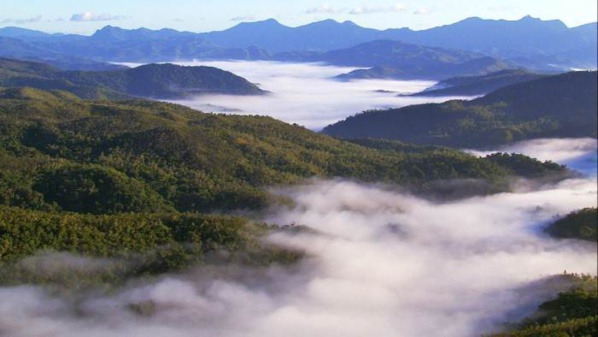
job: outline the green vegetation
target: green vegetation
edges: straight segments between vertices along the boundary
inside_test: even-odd
[[[213,115],[202,113],[177,105],[138,100],[118,102],[84,101],[63,92],[49,92],[25,88],[0,90],[0,149],[3,204],[42,210],[61,210],[98,214],[129,212],[210,211],[240,209],[262,209],[273,200],[263,187],[300,182],[309,177],[343,177],[368,182],[385,182],[429,190],[432,182],[453,179],[480,179],[489,183],[483,194],[504,190],[509,175],[538,173],[568,174],[563,167],[521,156],[517,166],[527,166],[530,172],[524,172],[511,162],[477,158],[464,153],[444,148],[417,148],[405,152],[406,147],[378,149],[341,141],[266,117]]]
[[[133,96],[165,99],[182,98],[192,95],[211,93],[217,93],[239,95],[258,95],[266,93],[243,78],[226,71],[211,67],[188,67],[169,64],[151,64],[129,69],[123,69],[107,71],[62,71],[56,68],[40,63],[0,58],[0,86],[11,87],[31,87],[47,90],[56,89],[70,92],[82,98],[99,99],[121,99]]]
[[[455,100],[440,104],[423,104],[396,109],[369,111],[356,115],[324,128],[324,133],[337,137],[348,138],[375,138],[390,139],[419,144],[444,145],[459,147],[482,147],[503,144],[521,140],[545,137],[594,137],[598,136],[597,125],[597,103],[598,99],[597,72],[572,72],[519,83],[500,89],[480,98],[470,101]]]
[[[259,238],[276,229],[237,217],[217,215],[205,215],[194,213],[170,213],[166,214],[132,213],[113,215],[96,215],[61,212],[48,212],[34,211],[13,207],[0,206],[0,284],[17,284],[25,282],[40,282],[50,284],[81,286],[86,283],[96,285],[101,282],[113,282],[132,277],[175,271],[193,264],[204,263],[214,263],[215,259],[229,263],[235,262],[257,266],[273,263],[288,264],[300,258],[302,253],[265,244]],[[89,268],[69,266],[68,260],[72,260],[81,255],[99,258],[110,258],[110,264],[106,259],[100,268],[91,272]],[[54,255],[50,252],[66,252],[75,254],[69,257]],[[51,264],[34,267],[36,258]],[[44,255],[53,256],[52,262],[43,260]],[[37,252],[46,252],[36,256]]]
[[[548,301],[540,305],[537,313],[526,319],[515,328],[509,332],[492,335],[493,337],[573,337],[594,336],[598,335],[598,299],[597,278],[585,275],[564,275],[568,282],[574,282],[575,286],[570,290],[565,292],[559,293],[557,298]]]
[[[595,207],[591,208],[585,208],[571,213],[549,225],[545,230],[549,234],[555,237],[562,238],[571,238],[591,241],[598,242],[598,209]]]
[[[0,263],[2,270],[0,283],[34,282],[76,284],[100,281],[114,282],[134,276],[147,275],[180,269],[191,264],[222,259],[250,264],[289,263],[295,261],[302,253],[263,244],[261,237],[278,229],[255,223],[245,218],[217,215],[238,210],[260,211],[278,201],[277,197],[269,193],[267,187],[300,183],[311,177],[331,178],[340,177],[366,182],[383,182],[411,187],[415,191],[451,197],[459,197],[445,185],[450,180],[475,181],[468,193],[491,193],[506,190],[510,175],[520,174],[532,177],[551,175],[562,177],[570,173],[563,167],[522,156],[515,161],[480,158],[447,148],[418,146],[388,141],[364,141],[360,144],[339,140],[266,117],[205,114],[182,106],[145,100],[105,101],[85,101],[65,91],[45,91],[29,88],[0,89]],[[36,266],[44,255],[31,255],[40,252],[67,252],[85,257],[110,258],[109,266],[94,274],[72,272],[39,274]]]

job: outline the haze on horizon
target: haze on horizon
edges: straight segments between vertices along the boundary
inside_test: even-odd
[[[128,29],[144,28],[155,29],[168,28],[196,32],[203,32],[227,29],[241,22],[259,21],[273,18],[285,25],[293,27],[327,19],[333,19],[340,22],[350,20],[363,27],[382,29],[408,27],[415,30],[419,30],[452,23],[471,17],[491,19],[517,20],[528,15],[545,20],[560,20],[570,27],[597,21],[597,3],[593,0],[550,1],[530,0],[524,2],[511,0],[493,0],[475,4],[468,0],[456,0],[449,3],[432,0],[373,1],[345,0],[286,2],[271,0],[251,1],[241,0],[225,2],[177,0],[150,3],[140,0],[121,2],[92,0],[77,4],[67,0],[33,0],[29,1],[5,0],[0,18],[0,26],[14,26],[54,33],[71,33],[89,35],[108,24]]]

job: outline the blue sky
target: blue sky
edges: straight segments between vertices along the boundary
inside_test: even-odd
[[[597,21],[597,0],[453,0],[449,1],[431,0],[372,1],[358,0],[331,0],[327,1],[307,0],[243,0],[227,1],[205,0],[76,0],[2,0],[2,9],[0,13],[0,27],[15,26],[44,31],[89,34],[106,25],[134,28],[144,27],[152,29],[167,28],[199,32],[227,29],[242,21],[254,21],[273,18],[288,26],[296,26],[329,18],[339,21],[350,20],[362,26],[381,29],[407,27],[418,30],[451,23],[473,16],[489,19],[515,20],[527,15],[544,19],[559,19],[570,27]]]

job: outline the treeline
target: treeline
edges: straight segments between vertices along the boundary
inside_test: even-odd
[[[245,265],[262,266],[273,263],[286,264],[294,262],[301,257],[302,253],[265,243],[262,238],[271,232],[285,229],[252,222],[240,217],[191,213],[130,213],[111,215],[96,215],[65,212],[50,212],[34,211],[13,207],[0,206],[0,284],[39,283],[61,283],[66,281],[70,284],[107,281],[113,282],[130,278],[176,271],[191,265],[210,263],[241,263]],[[91,273],[89,268],[70,266],[68,260],[73,260],[80,256],[99,258],[109,258],[100,270]],[[35,255],[44,261],[43,265],[33,269],[28,264],[35,263]],[[71,258],[56,256],[54,252],[71,253]],[[44,254],[54,258],[43,260]],[[66,267],[59,266],[66,263]]]

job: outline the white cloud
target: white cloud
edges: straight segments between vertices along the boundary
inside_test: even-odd
[[[386,13],[401,12],[406,10],[408,8],[405,6],[400,4],[396,4],[398,5],[387,7],[366,7],[368,6],[357,7],[349,11],[349,14],[358,15],[367,14]]]
[[[246,16],[237,16],[230,19],[232,21],[238,22],[241,21],[255,21],[257,17],[250,15]]]
[[[413,13],[413,14],[418,15],[426,15],[430,14],[430,11],[428,9],[424,8],[420,8],[416,9]]]
[[[425,97],[397,97],[398,93],[411,93],[420,91],[436,83],[429,81],[360,80],[348,82],[335,81],[332,77],[354,70],[356,68],[328,66],[317,64],[298,64],[273,62],[243,61],[197,62],[177,62],[183,65],[204,65],[217,67],[234,73],[247,79],[253,83],[258,83],[261,88],[272,93],[264,96],[246,96],[204,95],[188,100],[175,102],[208,112],[237,113],[267,115],[289,123],[295,123],[317,131],[327,125],[366,110],[399,107],[414,104],[445,101],[451,98],[444,97],[437,98]]]
[[[311,8],[305,11],[306,14],[336,14],[346,12],[345,8],[332,7],[327,4],[324,4],[319,6]]]
[[[87,12],[79,13],[71,15],[70,21],[77,22],[83,22],[106,21],[110,21],[123,20],[128,18],[126,16],[118,15],[113,15],[105,13],[99,14],[94,13],[89,11]]]
[[[388,6],[384,7],[380,6],[375,7],[363,6],[357,7],[350,9],[351,8],[332,7],[327,4],[311,8],[305,11],[306,14],[338,14],[342,13],[345,14],[360,15],[382,13],[393,13],[405,11],[407,7],[401,4],[398,4],[394,6]]]
[[[42,19],[42,17],[43,16],[39,15],[34,17],[23,19],[17,19],[7,18],[0,21],[3,24],[23,24],[40,22]]]

